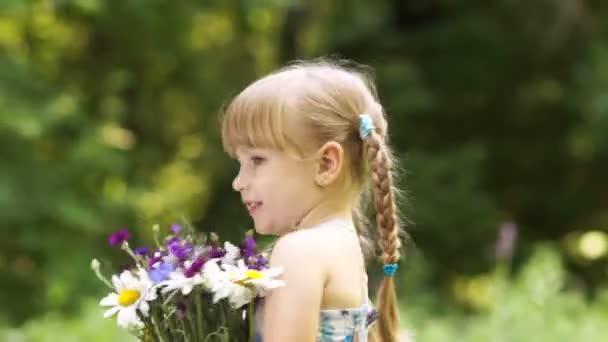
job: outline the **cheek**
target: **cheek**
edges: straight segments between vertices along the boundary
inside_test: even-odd
[[[311,192],[313,188],[305,185],[303,178],[297,179],[295,178],[287,182],[284,182],[269,192],[269,195],[272,200],[273,211],[275,211],[278,217],[290,220],[293,220],[303,213],[307,211],[314,201],[314,197]]]
[[[260,212],[258,233],[265,234],[271,234],[276,233],[281,230],[285,226],[295,223],[314,203],[315,193],[314,195],[315,187],[312,176],[294,168],[279,168],[265,170],[264,174],[258,174],[254,184],[260,199],[264,202],[265,210]]]

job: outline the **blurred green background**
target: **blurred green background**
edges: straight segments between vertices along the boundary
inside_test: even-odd
[[[413,333],[418,341],[596,341],[608,340],[608,180],[608,2],[597,0],[505,0],[483,1],[427,0],[106,0],[3,0],[0,4],[0,312],[0,341],[131,341],[96,304],[106,291],[88,268],[93,256],[117,267],[126,260],[121,251],[107,245],[107,234],[127,226],[141,245],[150,243],[152,224],[168,225],[187,216],[200,230],[217,231],[225,238],[237,239],[251,224],[230,184],[238,166],[222,152],[218,129],[220,108],[250,81],[294,59],[332,56],[351,59],[372,67],[389,119],[392,141],[406,171],[399,184],[409,195],[402,209],[415,224],[408,228],[415,242],[397,276],[403,315],[404,335]]]

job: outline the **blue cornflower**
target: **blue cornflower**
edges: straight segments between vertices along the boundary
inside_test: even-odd
[[[163,262],[156,267],[151,269],[149,272],[150,279],[155,283],[157,283],[168,279],[170,274],[174,271],[174,267],[171,263]]]

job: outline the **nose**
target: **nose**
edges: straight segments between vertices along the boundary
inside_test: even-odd
[[[239,170],[238,174],[237,174],[232,183],[232,186],[235,191],[239,192],[243,190],[244,188],[244,182],[241,170]]]

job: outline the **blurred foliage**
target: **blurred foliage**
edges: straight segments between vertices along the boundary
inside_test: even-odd
[[[61,315],[56,313],[48,313],[40,317],[29,321],[18,329],[4,328],[0,328],[0,340],[7,342],[22,342],[31,341],[50,342],[54,341],[77,342],[83,341],[98,342],[116,341],[117,342],[134,342],[137,340],[125,330],[118,328],[115,319],[100,319],[99,311],[99,307],[94,301],[85,301],[79,311],[79,315],[74,318],[67,319]]]
[[[0,325],[23,326],[24,334],[36,334],[44,326],[85,337],[96,310],[80,304],[87,298],[100,295],[100,285],[87,268],[94,255],[119,266],[121,253],[106,246],[108,233],[128,226],[141,244],[151,243],[151,224],[167,225],[184,217],[203,230],[216,230],[228,239],[238,236],[251,225],[230,185],[237,167],[222,151],[218,129],[221,106],[249,82],[292,59],[331,55],[355,60],[373,67],[382,101],[389,115],[391,136],[405,171],[399,185],[410,195],[402,209],[416,224],[409,228],[415,242],[401,276],[403,305],[419,300],[427,312],[447,314],[415,323],[415,330],[425,342],[455,335],[464,323],[458,309],[480,314],[470,321],[469,339],[482,341],[490,324],[517,342],[516,330],[502,327],[512,314],[529,318],[535,310],[520,278],[502,298],[512,304],[481,308],[475,300],[457,295],[452,289],[495,269],[497,228],[504,222],[516,222],[519,241],[512,260],[515,272],[526,263],[538,242],[551,242],[564,264],[563,286],[572,292],[552,292],[542,319],[559,321],[569,313],[579,327],[586,311],[592,321],[606,316],[599,306],[607,279],[608,227],[608,181],[608,62],[608,5],[603,1],[562,0],[463,2],[454,1],[236,0],[14,0],[0,2],[0,229]],[[544,334],[531,320],[522,320],[522,331]],[[424,273],[415,267],[419,259],[424,259]],[[69,318],[85,312],[79,321]]]
[[[520,342],[533,340],[544,341],[570,341],[574,340],[599,341],[608,336],[608,329],[604,323],[608,317],[608,292],[604,289],[595,302],[589,304],[579,291],[564,291],[566,271],[561,262],[559,254],[555,249],[544,245],[536,247],[527,264],[522,268],[513,281],[509,281],[509,263],[501,263],[489,273],[455,286],[453,290],[461,298],[469,297],[480,309],[474,314],[464,314],[460,312],[451,312],[440,314],[429,310],[428,303],[423,305],[416,299],[406,312],[406,316],[410,317],[411,333],[418,341],[450,341],[454,340],[475,342],[500,341]]]

